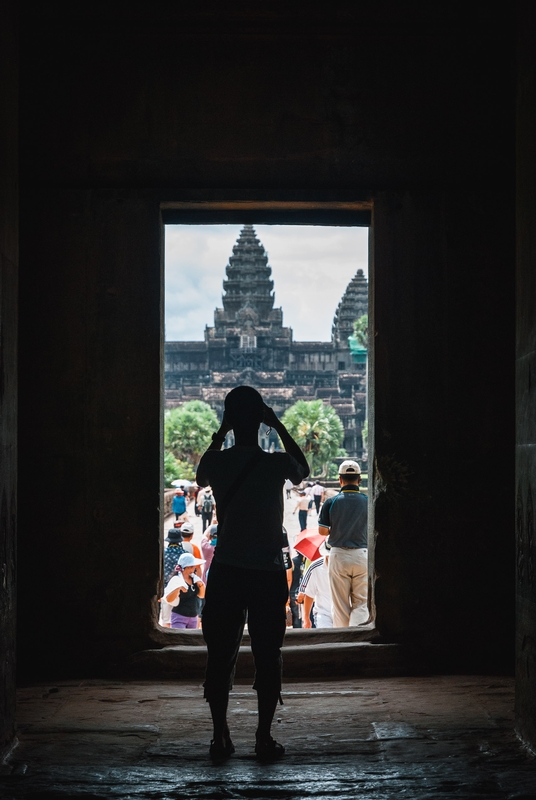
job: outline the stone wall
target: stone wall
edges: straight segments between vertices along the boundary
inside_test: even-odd
[[[0,590],[0,761],[13,740],[15,725],[15,678],[16,550],[17,390],[16,379],[17,345],[18,194],[17,151],[18,40],[13,3],[2,3],[0,7],[0,567],[1,573]]]
[[[536,496],[536,432],[534,376],[536,372],[536,231],[534,221],[536,217],[536,17],[534,4],[526,2],[518,4],[518,70],[517,145],[518,157],[517,180],[517,278],[518,295],[517,318],[517,413],[516,484],[517,585],[516,688],[516,711],[518,732],[536,750],[536,541],[534,507]]]
[[[372,475],[378,627],[386,639],[410,643],[435,656],[437,669],[506,669],[513,656],[514,541],[512,524],[513,432],[514,255],[511,69],[514,43],[509,14],[489,15],[482,3],[358,4],[343,0],[317,5],[217,3],[200,4],[149,3],[71,6],[65,15],[56,4],[36,4],[24,20],[21,108],[21,234],[20,447],[20,673],[28,678],[101,674],[128,654],[152,645],[161,556],[162,284],[160,203],[181,200],[374,200],[372,247],[372,311],[374,335],[371,438],[376,430],[375,468]],[[48,578],[40,592],[41,624],[35,628],[33,584],[36,562]],[[35,509],[48,509],[36,526]]]
[[[164,519],[172,514],[172,501],[175,491],[176,490],[170,489],[164,490],[163,515]]]
[[[460,660],[480,670],[512,667],[513,646],[514,542],[512,534],[514,371],[511,355],[514,338],[514,292],[511,273],[514,242],[512,211],[506,211],[498,194],[490,189],[465,191],[383,193],[377,197],[375,208],[374,349],[374,454],[371,462],[374,509],[377,626],[385,634],[419,644],[426,637],[428,653],[434,655],[438,668],[455,669]],[[490,338],[491,320],[503,319],[500,341]],[[504,227],[505,236],[492,237],[488,226]],[[501,388],[497,390],[497,363],[501,363]],[[501,560],[493,553],[499,545]]]

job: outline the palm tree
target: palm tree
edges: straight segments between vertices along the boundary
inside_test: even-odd
[[[192,466],[196,467],[202,454],[209,446],[212,434],[217,430],[219,423],[216,414],[207,403],[195,400],[187,402],[181,406],[165,412],[164,431],[164,444],[165,450],[171,452],[175,458],[189,462]]]
[[[341,447],[344,437],[344,431],[342,423],[335,410],[331,406],[324,404],[322,400],[307,401],[299,400],[283,414],[282,422],[302,449],[308,461],[312,474],[322,478],[326,475],[332,458],[344,454]]]

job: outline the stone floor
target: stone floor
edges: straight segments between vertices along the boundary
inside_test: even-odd
[[[230,721],[237,752],[225,766],[212,766],[207,755],[210,728],[208,708],[202,701],[199,684],[179,682],[153,683],[68,682],[20,689],[19,705],[19,743],[0,773],[0,796],[3,800],[69,798],[121,798],[171,800],[195,798],[275,798],[282,800],[321,798],[386,800],[438,798],[536,800],[536,759],[521,746],[513,731],[513,680],[508,678],[449,676],[445,677],[368,679],[334,682],[285,684],[283,697],[286,704],[278,709],[274,735],[288,747],[284,761],[271,765],[258,765],[251,750],[256,722],[255,696],[248,685],[235,685],[230,706]]]

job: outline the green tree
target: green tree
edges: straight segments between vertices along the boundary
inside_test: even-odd
[[[312,475],[323,477],[328,474],[329,462],[333,457],[347,454],[341,448],[344,437],[344,431],[342,423],[335,410],[331,406],[324,404],[322,400],[307,401],[299,400],[283,414],[282,422],[302,449],[308,461]]]
[[[165,412],[164,429],[164,442],[165,450],[172,453],[175,458],[188,463],[193,467],[197,466],[201,456],[210,444],[212,434],[217,431],[219,424],[217,416],[208,404],[201,401],[189,401],[183,405]]]
[[[368,348],[368,314],[365,314],[360,317],[354,322],[354,335],[357,340],[362,347]]]
[[[164,485],[167,487],[171,487],[173,481],[181,478],[189,480],[193,480],[195,477],[195,469],[190,463],[176,459],[172,452],[165,450],[164,455]]]

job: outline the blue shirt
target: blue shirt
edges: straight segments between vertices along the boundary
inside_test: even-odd
[[[329,529],[329,545],[333,547],[342,547],[356,549],[368,548],[367,535],[368,505],[367,497],[361,494],[357,486],[353,485],[345,485],[339,494],[326,500],[321,510],[318,521],[319,527]]]
[[[174,495],[172,499],[172,509],[173,513],[178,514],[182,514],[186,512],[186,503],[184,495]]]

